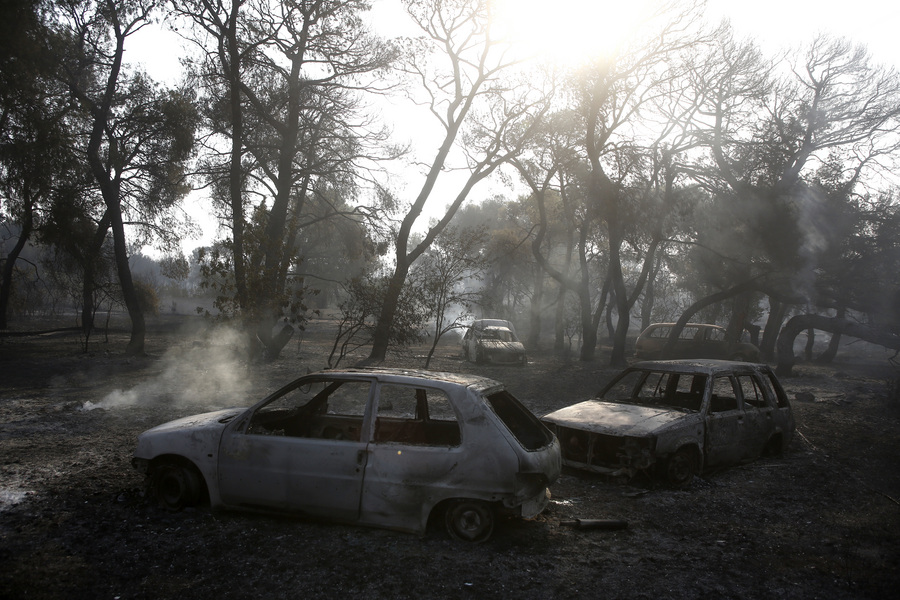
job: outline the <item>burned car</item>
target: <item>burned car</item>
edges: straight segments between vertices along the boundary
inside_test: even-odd
[[[463,355],[467,360],[479,363],[487,362],[497,364],[526,365],[527,357],[524,345],[520,342],[511,323],[507,321],[495,319],[483,319],[475,321],[467,330],[462,340]]]
[[[752,460],[763,454],[778,454],[788,446],[795,428],[794,420],[787,397],[771,368],[766,365],[716,360],[641,361],[626,369],[605,386],[597,397],[550,413],[542,419],[558,437],[562,448],[564,465],[604,474],[632,477],[639,473],[657,474],[676,487],[685,486],[706,467],[721,466]]]
[[[228,409],[180,419],[151,429],[139,436],[132,464],[148,476],[149,489],[163,507],[175,511],[208,498],[213,508],[258,510],[310,515],[350,523],[424,533],[431,517],[440,515],[452,537],[478,542],[490,537],[498,512],[530,518],[540,513],[549,503],[549,488],[561,471],[560,447],[552,433],[497,381],[470,375],[394,369],[344,369],[313,373],[293,381],[250,408]]]
[[[671,349],[666,349],[670,333],[675,323],[656,323],[650,325],[640,333],[635,342],[635,357],[639,359],[653,360],[660,359],[694,359],[701,358],[756,362],[759,358],[759,348],[748,341],[740,340],[730,342],[726,340],[726,328],[711,324],[689,323],[684,326]]]

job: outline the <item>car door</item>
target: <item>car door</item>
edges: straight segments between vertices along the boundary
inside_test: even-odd
[[[706,464],[711,465],[727,464],[739,461],[743,457],[742,441],[744,435],[744,414],[738,403],[738,393],[736,380],[730,375],[717,375],[713,379],[706,417]]]
[[[257,410],[246,426],[227,430],[221,439],[218,466],[219,489],[223,502],[232,506],[259,507],[321,515],[342,520],[358,519],[366,457],[366,447],[370,438],[367,413],[373,387],[369,381],[318,381],[306,389],[296,388]],[[266,421],[279,418],[280,414],[288,415],[278,425],[272,426]]]
[[[423,526],[432,505],[465,489],[465,481],[472,478],[461,467],[463,453],[461,426],[448,394],[441,389],[414,384],[390,382],[378,385],[377,404],[373,440],[368,449],[362,499],[362,518],[363,522],[374,521],[403,529],[418,529]]]
[[[726,331],[717,327],[705,327],[705,338],[703,344],[702,358],[728,358],[728,347],[726,341]]]
[[[699,328],[691,325],[687,325],[683,329],[676,343],[676,352],[675,356],[686,358],[700,358],[704,356],[704,337],[705,333],[703,328]]]
[[[743,441],[744,453],[742,458],[749,459],[755,458],[761,455],[767,442],[776,429],[773,417],[775,410],[767,398],[757,373],[748,372],[736,374],[743,401],[742,406],[744,413]]]

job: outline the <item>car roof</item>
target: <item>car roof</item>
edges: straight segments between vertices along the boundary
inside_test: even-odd
[[[472,322],[472,326],[478,328],[482,328],[490,326],[501,326],[508,327],[511,325],[511,321],[503,319],[489,318],[484,318],[482,319],[477,319]]]
[[[675,359],[671,360],[643,361],[629,365],[628,370],[650,370],[667,372],[696,373],[709,375],[724,372],[732,372],[736,370],[769,370],[768,365],[764,364],[713,359]]]
[[[726,329],[722,326],[714,324],[702,323],[691,323],[686,323],[684,326],[685,328],[690,327],[700,327],[720,329]],[[662,323],[654,323],[648,326],[644,331],[649,330],[653,328],[666,327],[673,327],[677,324],[673,322],[666,322]]]
[[[330,369],[310,373],[306,377],[325,377],[332,378],[346,376],[364,376],[371,377],[379,381],[394,378],[398,378],[418,380],[425,382],[442,382],[480,389],[486,389],[496,387],[502,387],[501,383],[491,379],[477,375],[426,370],[422,369],[382,367],[352,367],[354,368]]]

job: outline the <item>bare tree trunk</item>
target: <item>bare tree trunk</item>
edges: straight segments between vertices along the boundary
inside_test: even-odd
[[[824,364],[832,363],[837,353],[842,335],[839,333],[833,333],[829,342],[829,346],[816,360],[817,363]],[[845,319],[846,309],[842,307],[837,312],[837,318]]]
[[[3,265],[2,274],[2,282],[0,282],[0,329],[8,329],[7,315],[9,301],[11,294],[12,279],[16,262],[29,238],[33,229],[33,204],[30,202],[26,202],[26,208],[19,236],[16,243],[7,255]]]
[[[793,346],[797,335],[804,330],[811,328],[829,332],[833,334],[845,334],[894,350],[900,350],[900,335],[882,329],[878,329],[851,322],[845,319],[837,317],[832,318],[813,314],[805,314],[792,317],[779,334],[777,344],[777,362],[776,373],[780,376],[792,376],[792,368],[796,361],[793,351]]]
[[[762,343],[760,344],[761,356],[762,360],[772,360],[775,356],[775,346],[787,307],[785,303],[775,300],[770,295],[769,299],[770,309],[767,321],[763,332]]]
[[[811,361],[813,356],[813,348],[815,341],[815,329],[810,327],[807,331],[807,339],[804,350],[804,357],[806,361]]]
[[[138,298],[131,273],[128,259],[124,228],[121,213],[117,205],[110,208],[114,243],[116,268],[126,307],[132,324],[130,339],[125,352],[130,355],[140,355],[144,353],[146,329],[145,319]]]
[[[536,266],[534,276],[534,291],[531,298],[530,309],[530,319],[528,341],[528,346],[529,350],[537,350],[539,346],[541,330],[543,296],[544,278],[544,274],[540,266]]]
[[[554,325],[555,331],[554,350],[558,352],[564,351],[566,347],[565,330],[566,301],[567,287],[564,285],[560,285],[558,290],[557,299],[557,304],[555,312],[555,320]]]

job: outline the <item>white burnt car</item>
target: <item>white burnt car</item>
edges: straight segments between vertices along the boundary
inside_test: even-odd
[[[548,487],[560,476],[561,464],[559,443],[549,430],[498,382],[478,376],[398,369],[349,369],[324,371],[301,377],[249,408],[230,409],[179,419],[140,434],[132,463],[149,477],[150,489],[162,506],[174,511],[208,498],[213,508],[260,510],[313,515],[343,522],[423,533],[432,515],[441,515],[450,534],[462,540],[482,541],[492,534],[496,513],[503,511],[529,518],[538,515],[549,503]]]
[[[497,319],[478,319],[467,330],[462,339],[463,354],[466,359],[478,363],[524,365],[528,362],[524,346],[517,337],[511,322]]]
[[[715,360],[642,361],[626,369],[609,383],[597,397],[550,413],[542,419],[559,438],[565,465],[599,473],[632,477],[638,473],[655,471],[672,485],[685,486],[704,468],[752,460],[763,454],[778,454],[788,446],[795,428],[794,420],[787,397],[773,371],[767,365]]]

